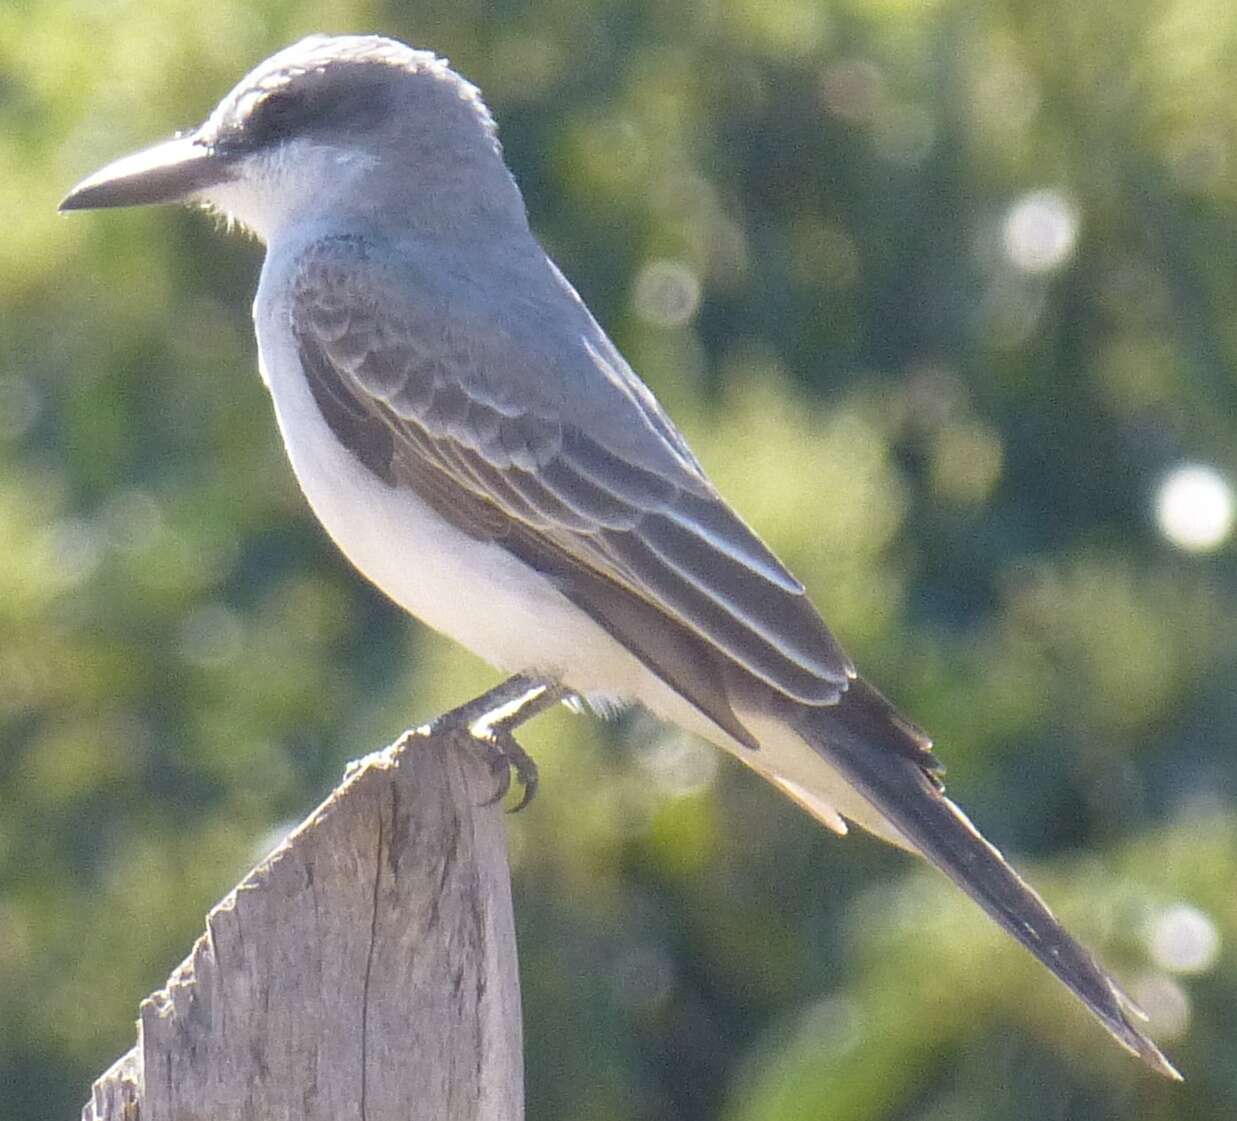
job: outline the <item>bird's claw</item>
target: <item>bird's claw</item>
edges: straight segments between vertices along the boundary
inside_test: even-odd
[[[520,800],[509,812],[516,813],[528,806],[535,796],[538,784],[538,769],[535,762],[516,740],[509,730],[500,726],[489,729],[484,735],[473,737],[479,744],[484,745],[487,762],[497,784],[494,794],[482,804],[492,805],[504,799],[510,790],[513,772],[522,789]]]
[[[492,805],[502,800],[510,791],[512,771],[522,787],[522,797],[510,812],[518,812],[530,804],[537,790],[538,770],[536,763],[514,738],[513,730],[534,716],[569,696],[566,690],[555,682],[517,674],[483,695],[435,719],[430,725],[431,732],[456,734],[467,739],[482,755],[496,781],[496,791],[483,805]],[[513,710],[497,715],[519,701]]]

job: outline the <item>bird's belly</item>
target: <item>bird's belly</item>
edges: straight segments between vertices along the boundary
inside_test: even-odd
[[[495,544],[476,540],[452,526],[409,490],[390,487],[367,470],[336,438],[321,415],[298,369],[296,377],[276,378],[271,383],[277,417],[293,470],[313,510],[337,545],[360,571],[395,602],[428,625],[460,643],[500,669],[562,673],[577,657],[595,659],[615,645],[608,635],[556,591],[548,581]]]

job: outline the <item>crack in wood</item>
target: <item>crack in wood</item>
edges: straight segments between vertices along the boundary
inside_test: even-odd
[[[372,895],[371,925],[362,993],[361,1022],[361,1081],[359,1103],[361,1121],[367,1121],[369,1000],[370,988],[379,918],[379,901],[384,845],[384,822],[381,806],[378,807],[378,819],[377,846]]]

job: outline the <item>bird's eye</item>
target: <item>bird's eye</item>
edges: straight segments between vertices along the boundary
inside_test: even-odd
[[[282,89],[266,94],[253,110],[247,131],[254,140],[265,142],[276,140],[291,133],[304,114],[304,98],[290,90]]]

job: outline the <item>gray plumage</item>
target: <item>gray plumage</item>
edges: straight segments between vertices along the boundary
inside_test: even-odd
[[[554,309],[564,293],[556,272],[540,270],[551,286],[544,296],[530,288],[531,269],[512,279],[490,273],[478,292],[444,287],[442,271],[417,268],[415,255],[399,258],[397,281],[383,276],[390,254],[346,234],[317,242],[303,252],[292,288],[291,317],[304,365],[328,422],[388,484],[412,488],[443,516],[470,534],[508,543],[540,567],[553,564],[619,587],[706,644],[709,650],[795,700],[816,704],[837,702],[853,671],[798,583],[717,495],[656,403],[577,302],[567,323]],[[492,312],[501,291],[519,291],[518,306],[499,323]],[[655,649],[641,652],[646,663],[673,680],[676,666]],[[598,606],[601,624],[614,627]]]
[[[718,495],[681,435],[532,236],[519,192],[502,159],[494,123],[477,90],[431,54],[376,37],[313,38],[277,54],[245,78],[196,132],[111,166],[82,183],[65,208],[186,200],[205,204],[252,228],[269,246],[255,309],[263,371],[294,469],[323,524],[362,571],[403,606],[506,670],[547,674],[584,694],[639,702],[733,752],[836,831],[845,817],[921,854],[945,872],[1077,994],[1117,1039],[1162,1074],[1177,1077],[1171,1065],[1130,1019],[1128,999],[944,793],[930,740],[857,674],[797,581]]]

